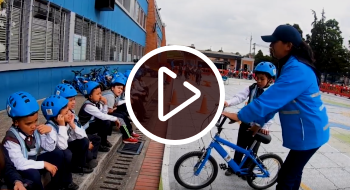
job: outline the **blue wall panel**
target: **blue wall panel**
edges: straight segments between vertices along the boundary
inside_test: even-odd
[[[102,66],[80,66],[78,67],[72,67],[52,68],[34,69],[28,70],[10,71],[0,72],[0,77],[3,82],[0,86],[0,110],[4,110],[7,98],[11,94],[18,91],[26,91],[31,94],[37,99],[41,99],[50,96],[53,92],[55,86],[61,83],[62,79],[73,80],[74,75],[70,70],[80,70],[84,67],[84,71],[81,73],[88,73],[91,69],[104,67]],[[127,64],[121,65],[108,65],[111,71],[116,67],[121,73],[128,69],[132,69],[134,65]]]
[[[147,0],[138,0],[139,3],[145,14],[148,15],[148,4]]]
[[[115,32],[122,35],[127,38],[143,46],[145,46],[146,39],[146,35],[145,31],[130,18],[117,4],[114,11],[99,11],[95,9],[95,0],[49,0],[53,3],[60,5],[66,9],[86,18]],[[148,7],[146,0],[139,0],[142,7],[143,6]]]

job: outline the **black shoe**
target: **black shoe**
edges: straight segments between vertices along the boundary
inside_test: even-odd
[[[230,168],[229,167],[225,173],[226,176],[230,176],[234,173],[232,169]]]
[[[113,146],[108,140],[107,140],[106,144],[103,145],[107,147],[110,148]]]
[[[108,147],[100,145],[99,149],[98,150],[98,151],[103,152],[109,152],[110,150]]]
[[[79,186],[73,182],[71,183],[66,187],[65,186],[64,190],[75,190],[79,189]]]
[[[81,167],[76,168],[72,169],[72,173],[82,174],[86,174],[94,172],[93,171],[93,169],[89,168]]]
[[[98,165],[98,162],[96,160],[93,160],[89,161],[87,164],[86,162],[85,168],[93,169],[94,168]]]

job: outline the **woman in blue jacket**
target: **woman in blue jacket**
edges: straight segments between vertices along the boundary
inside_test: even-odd
[[[321,94],[319,89],[320,81],[320,73],[315,69],[314,62],[313,53],[311,49],[302,39],[300,34],[294,27],[287,25],[280,25],[275,30],[273,34],[268,36],[262,36],[263,41],[271,43],[270,48],[273,55],[278,61],[277,79],[273,85],[260,96],[242,109],[237,114],[224,112],[223,114],[234,120],[247,123],[254,122],[259,125],[251,128],[254,134],[269,120],[278,112],[279,113],[282,130],[283,146],[290,149],[290,151],[279,172],[276,189],[279,190],[298,190],[301,182],[303,169],[309,160],[320,147],[328,142],[330,134],[326,109],[321,99]]]

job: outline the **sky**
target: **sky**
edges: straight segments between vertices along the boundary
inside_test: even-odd
[[[249,53],[250,45],[250,35],[252,35],[252,44],[256,42],[256,53],[260,48],[264,54],[269,54],[268,44],[261,40],[261,35],[270,35],[278,25],[287,23],[294,24],[299,24],[303,31],[303,35],[311,34],[311,24],[314,18],[311,10],[315,10],[320,19],[322,10],[324,7],[326,19],[336,19],[339,23],[340,28],[344,41],[344,45],[348,46],[348,42],[350,39],[350,1],[344,0],[294,0],[290,1],[272,0],[197,0],[157,0],[158,8],[161,8],[160,13],[162,21],[166,26],[166,44],[184,45],[188,46],[194,44],[197,49],[203,50],[211,48],[214,52],[221,49],[225,52],[238,52],[244,55]]]

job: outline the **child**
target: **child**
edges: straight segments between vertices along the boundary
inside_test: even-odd
[[[72,135],[82,137],[82,133],[80,129],[74,125],[74,119],[73,115],[69,111],[67,106],[69,101],[63,97],[55,95],[51,95],[42,102],[41,106],[41,110],[46,120],[47,120],[46,125],[50,126],[57,134],[57,147],[64,152],[64,165],[63,170],[64,174],[62,174],[64,183],[68,184],[69,189],[76,189],[80,188],[73,182],[72,176],[72,172],[77,173],[90,173],[93,171],[81,168],[85,165],[85,162],[82,163],[75,160],[79,159],[85,155],[88,148],[88,142],[83,139],[75,140],[76,142],[74,150],[74,155],[68,148],[68,140]],[[73,160],[76,163],[72,163]]]
[[[86,134],[93,134],[98,133],[101,139],[101,148],[109,148],[113,146],[107,139],[107,135],[111,135],[112,129],[111,122],[115,122],[118,129],[120,127],[120,123],[117,117],[112,116],[107,114],[108,110],[107,101],[101,94],[101,88],[98,82],[90,81],[84,84],[84,95],[87,99],[82,106],[78,114],[79,119],[81,124],[86,130]]]
[[[243,102],[248,98],[248,103],[250,103],[254,98],[258,98],[264,91],[265,88],[268,88],[276,74],[276,68],[272,63],[268,62],[261,62],[256,66],[255,70],[256,78],[255,78],[257,82],[246,88],[242,91],[236,94],[233,98],[228,101],[225,101],[225,106],[234,106],[239,104]],[[237,146],[241,147],[245,149],[249,149],[254,141],[251,131],[249,131],[250,126],[255,124],[241,123],[238,133]],[[269,132],[269,127],[273,121],[271,120],[266,123],[263,127],[260,132],[267,135]],[[243,154],[239,152],[235,152],[234,161],[239,165],[242,160]],[[253,151],[256,155],[257,153],[261,142],[257,142],[253,149]],[[225,173],[228,177],[234,173],[230,167]],[[248,159],[242,167],[243,168],[248,167]],[[245,180],[245,175],[241,177]]]
[[[57,135],[55,130],[46,125],[37,125],[39,106],[34,97],[26,92],[16,92],[9,96],[6,103],[7,113],[13,119],[13,124],[7,132],[3,140],[3,146],[7,149],[10,158],[16,168],[21,175],[23,177],[32,181],[32,185],[33,189],[43,190],[44,188],[41,179],[41,174],[45,169],[51,173],[51,181],[50,183],[51,189],[57,189],[63,186],[61,178],[62,174],[62,161],[64,157],[63,152],[56,148],[56,139]]]
[[[74,110],[76,101],[75,100],[75,96],[77,95],[77,91],[74,88],[74,87],[69,84],[58,84],[55,89],[54,94],[59,95],[67,99],[68,99],[68,108],[74,116],[74,122],[75,126],[81,128],[82,138],[88,138],[89,142],[89,149],[87,152],[86,159],[86,163],[88,163],[84,166],[87,168],[94,168],[98,165],[96,160],[97,156],[101,141],[100,137],[96,135],[87,135],[84,128],[82,128],[81,124],[80,124],[78,116],[76,115]],[[71,137],[68,144],[68,148],[74,146],[74,142],[75,136],[71,136]],[[100,151],[105,152],[109,150],[107,150],[103,149]],[[74,160],[74,156],[73,154],[73,158]]]
[[[125,84],[125,79],[122,77],[114,77],[111,81],[111,91],[108,91],[104,93],[103,94],[107,101],[108,110],[108,114],[112,115],[116,117],[121,118],[123,119],[126,125],[127,126],[123,126],[120,130],[123,136],[123,142],[126,143],[137,143],[138,141],[139,140],[135,139],[139,137],[139,135],[133,132],[131,122],[127,116],[126,113],[118,112],[117,111],[117,107],[118,103],[116,99],[122,94]]]

